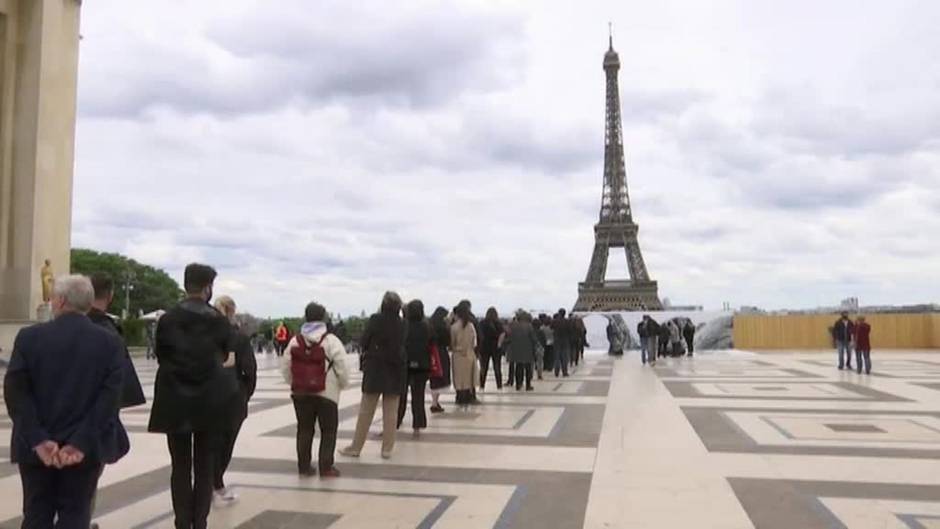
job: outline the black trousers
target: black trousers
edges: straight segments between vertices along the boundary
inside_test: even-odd
[[[418,429],[423,429],[427,427],[427,418],[425,406],[425,391],[427,384],[429,373],[426,371],[417,371],[409,370],[407,375],[405,387],[402,390],[398,406],[398,415],[397,426],[400,428],[403,422],[406,412],[409,388],[411,395],[412,423],[413,428]]]
[[[553,343],[545,346],[544,354],[543,359],[543,365],[545,370],[551,371],[554,366],[554,358],[555,352]]]
[[[318,455],[318,467],[321,473],[334,467],[334,456],[337,439],[338,419],[338,404],[324,397],[313,395],[296,395],[292,396],[297,422],[297,429],[296,446],[298,461],[298,470],[305,471],[311,469],[312,461],[312,446],[315,433],[315,426],[319,424],[321,438]]]
[[[509,361],[508,366],[508,375],[505,384],[510,386],[514,384],[515,378],[515,363]]]
[[[503,384],[502,379],[502,354],[498,352],[492,353],[481,352],[480,373],[480,387],[484,389],[486,381],[490,362],[492,360],[494,374],[498,388],[501,388]]]
[[[219,490],[225,488],[224,479],[224,475],[231,461],[238,434],[242,423],[238,423],[234,430],[221,433],[216,436],[216,446],[214,450],[213,477],[213,485],[214,489]]]
[[[516,389],[521,389],[524,379],[526,388],[532,387],[532,363],[515,363],[515,381]]]
[[[176,529],[207,529],[207,516],[211,508],[214,449],[217,444],[215,434],[204,432],[192,432],[194,433],[168,434],[167,436],[172,468],[171,475],[171,493]]]
[[[694,334],[688,333],[684,334],[685,341],[687,345],[688,350],[688,354],[691,355],[694,353]]]
[[[28,529],[86,529],[90,526],[92,500],[103,466],[99,464],[84,463],[60,470],[43,466],[18,465],[23,488],[23,520],[21,528]]]

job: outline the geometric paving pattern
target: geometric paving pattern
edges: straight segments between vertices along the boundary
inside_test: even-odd
[[[940,377],[940,355],[933,353],[913,355],[886,353],[876,356],[873,377],[835,369],[835,353],[811,355],[762,355],[763,368],[746,361],[736,368],[731,361],[710,368],[713,376],[700,376],[706,362],[697,357],[694,374],[671,368],[658,370],[669,393],[677,398],[680,410],[710,455],[723,462],[725,478],[755,528],[940,528],[940,476],[936,463],[940,458],[940,395],[930,395],[940,384],[929,381]],[[810,371],[805,376],[788,379],[779,375],[793,370]],[[930,471],[914,473],[912,464],[930,464]]]
[[[332,481],[297,477],[294,448],[295,419],[288,390],[271,355],[259,357],[259,383],[226,480],[242,498],[234,507],[213,510],[209,522],[212,529],[529,528],[652,528],[685,527],[725,529],[940,528],[940,352],[875,353],[872,377],[835,369],[835,353],[764,354],[702,351],[693,358],[665,359],[654,368],[641,365],[636,351],[616,360],[593,350],[571,377],[558,379],[548,373],[533,392],[498,391],[492,378],[481,397],[485,404],[460,413],[453,405],[453,392],[441,397],[448,413],[429,416],[429,425],[419,438],[412,437],[407,417],[391,460],[380,459],[379,444],[371,435],[359,459],[336,457],[343,477]],[[146,433],[149,404],[121,414],[131,435],[132,453],[104,473],[98,497],[97,520],[103,528],[170,528],[169,464],[164,437]],[[15,467],[0,464],[0,528],[18,528],[22,492]],[[340,402],[340,447],[350,438],[358,409],[360,377],[357,372]],[[139,359],[137,370],[151,397],[155,364]],[[0,456],[9,457],[10,419],[0,415]]]
[[[231,507],[213,510],[209,520],[212,528],[397,528],[582,527],[590,490],[592,470],[607,402],[612,360],[598,353],[566,378],[545,377],[533,392],[497,391],[491,374],[490,391],[479,395],[485,404],[461,413],[453,404],[453,391],[441,396],[448,413],[429,416],[429,425],[419,438],[412,438],[409,413],[399,434],[393,459],[387,461],[379,458],[379,442],[369,440],[360,458],[351,459],[336,455],[342,478],[327,480],[298,478],[294,452],[295,417],[288,389],[272,356],[259,356],[259,382],[225,482],[239,493],[240,501]],[[101,483],[95,520],[104,528],[171,528],[172,518],[169,491],[169,463],[163,436],[146,433],[150,404],[122,412],[122,418],[131,436],[132,452],[117,465],[108,467]],[[9,464],[0,466],[0,528],[18,527],[21,493],[16,469]],[[352,435],[359,407],[361,373],[353,373],[351,387],[342,393],[340,405],[339,448]],[[152,398],[155,362],[137,359],[138,373],[148,398]],[[0,454],[8,456],[10,422],[5,416],[0,423]],[[377,414],[373,434],[381,430],[381,413]],[[358,366],[358,359],[350,358],[350,366]]]

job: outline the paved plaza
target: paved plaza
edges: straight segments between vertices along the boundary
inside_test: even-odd
[[[618,360],[593,351],[570,378],[545,377],[533,392],[497,391],[491,380],[483,405],[462,413],[450,405],[444,415],[431,416],[429,429],[418,439],[412,438],[407,420],[392,460],[381,460],[378,441],[368,441],[360,459],[336,458],[343,477],[330,481],[296,476],[293,408],[273,357],[260,357],[259,384],[226,481],[241,495],[239,504],[212,511],[211,528],[347,529],[618,528],[814,529],[819,528],[940,528],[940,353],[877,353],[871,377],[834,369],[834,353],[757,355],[743,352],[705,352],[692,359],[669,359],[653,369],[641,367],[636,352]],[[164,437],[145,433],[150,408],[143,406],[122,414],[132,438],[132,453],[117,465],[108,468],[101,483],[97,518],[103,529],[170,528],[169,463]],[[0,465],[0,528],[17,528],[22,492],[15,467]],[[340,403],[340,447],[351,437],[360,396],[357,376]],[[151,397],[155,362],[137,361],[141,377]],[[9,456],[10,420],[0,420],[0,453]]]

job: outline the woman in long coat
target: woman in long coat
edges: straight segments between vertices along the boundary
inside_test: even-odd
[[[453,383],[456,393],[456,403],[460,406],[465,407],[469,405],[473,399],[472,391],[475,384],[474,375],[476,360],[477,335],[471,319],[469,308],[462,304],[457,307],[455,312],[456,320],[451,327],[451,344],[453,375]]]
[[[538,338],[532,323],[532,317],[527,312],[520,310],[514,320],[510,325],[507,337],[507,352],[509,361],[514,363],[515,386],[517,391],[522,389],[523,379],[526,385],[526,391],[533,391],[532,376],[533,365],[536,360],[536,349],[538,345]]]
[[[438,349],[441,361],[442,373],[441,377],[433,378],[430,379],[430,386],[432,398],[432,405],[429,410],[433,413],[443,413],[444,409],[439,402],[441,390],[451,386],[450,335],[450,328],[446,319],[449,312],[443,307],[438,307],[433,314],[430,321],[435,343]]]
[[[400,394],[405,383],[406,371],[406,361],[404,352],[405,324],[401,317],[402,302],[398,293],[388,292],[384,295],[379,313],[372,316],[366,326],[361,339],[362,352],[360,358],[360,367],[363,373],[362,396],[356,428],[352,444],[339,451],[343,456],[358,457],[364,444],[380,397],[382,401],[383,430],[382,435],[382,457],[387,459],[391,457],[395,442]]]

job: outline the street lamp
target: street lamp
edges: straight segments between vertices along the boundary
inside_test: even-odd
[[[130,292],[134,289],[134,285],[132,283],[136,278],[134,273],[130,270],[127,270],[124,275],[125,283],[125,305],[123,319],[127,319],[130,314]]]

